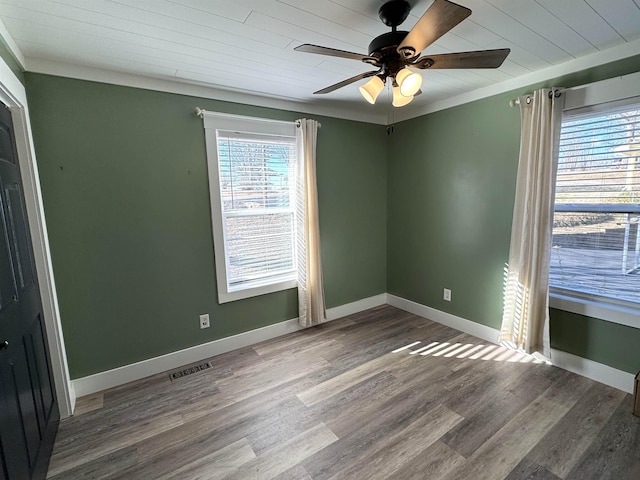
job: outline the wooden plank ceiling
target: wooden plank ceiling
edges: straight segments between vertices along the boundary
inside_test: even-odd
[[[0,19],[24,56],[26,70],[46,71],[46,64],[56,63],[96,68],[192,83],[260,96],[306,103],[322,101],[329,105],[345,105],[365,111],[372,107],[361,99],[356,83],[320,98],[312,96],[313,91],[371,69],[358,61],[337,59],[292,51],[301,43],[312,43],[366,54],[371,39],[389,30],[378,18],[377,11],[383,1],[377,0],[0,0]],[[458,0],[473,11],[472,15],[428,48],[426,54],[509,47],[512,51],[503,66],[496,70],[437,70],[424,72],[424,94],[414,100],[416,105],[426,105],[514,79],[606,50],[613,52],[630,44],[640,45],[640,0]],[[408,31],[431,4],[431,0],[414,0],[410,16],[400,28]]]

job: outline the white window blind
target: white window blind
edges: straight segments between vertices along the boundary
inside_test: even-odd
[[[296,128],[295,123],[210,112],[203,113],[206,140],[218,300],[221,303],[296,287],[297,282],[295,230],[296,226],[296,195],[297,149]]]
[[[296,138],[217,130],[218,159],[223,223],[226,241],[226,258],[227,280],[230,288],[246,283],[294,272],[295,268],[294,235],[295,195],[293,180],[295,174]]]
[[[590,299],[615,303],[640,303],[640,238],[638,231],[640,212],[640,99],[632,103],[602,105],[565,113],[562,124],[556,185],[555,207],[550,272],[550,285],[555,291],[566,292]]]

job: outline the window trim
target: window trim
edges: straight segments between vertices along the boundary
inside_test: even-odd
[[[552,308],[582,315],[621,325],[640,328],[640,307],[636,308],[630,305],[608,301],[600,301],[595,298],[583,298],[579,293],[549,286],[549,306]],[[622,101],[640,96],[640,72],[634,73],[601,81],[572,88],[565,90],[565,101],[563,113],[578,109],[595,107],[601,104]]]
[[[549,306],[552,308],[606,321],[617,324],[636,328],[640,328],[640,309],[637,309],[607,302],[601,302],[591,299],[582,298],[570,292],[566,292],[559,289],[550,288],[549,301]]]
[[[296,122],[282,121],[214,112],[202,111],[205,134],[212,224],[212,228],[218,297],[219,304],[298,287],[296,271],[267,279],[260,279],[234,287],[229,287],[227,278],[225,241],[220,184],[216,130],[223,130],[286,136],[296,136]]]

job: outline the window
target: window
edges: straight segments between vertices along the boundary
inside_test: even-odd
[[[556,189],[550,272],[550,286],[554,292],[589,301],[640,309],[640,236],[639,232],[640,208],[640,98],[565,111],[561,130]]]
[[[296,287],[295,221],[296,217],[295,187],[297,161],[296,128],[294,123],[227,115],[208,112],[204,114],[212,214],[212,221],[219,301],[221,303],[289,288]]]

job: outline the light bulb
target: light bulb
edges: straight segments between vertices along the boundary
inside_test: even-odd
[[[412,101],[414,97],[412,96],[403,96],[400,91],[400,86],[393,86],[393,98],[392,105],[395,107],[401,107],[406,105]]]
[[[409,97],[414,96],[421,86],[422,82],[422,78],[420,74],[413,72],[407,68],[402,68],[396,75],[396,82],[400,87],[400,93],[404,96]]]
[[[378,96],[384,87],[384,83],[381,78],[376,75],[371,78],[368,82],[363,85],[359,87],[360,92],[362,95],[369,103],[374,104]]]

